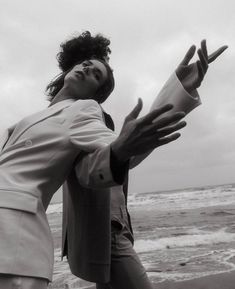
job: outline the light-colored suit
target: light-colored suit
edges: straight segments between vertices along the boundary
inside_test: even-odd
[[[97,178],[95,182],[89,183],[89,187],[82,184],[82,176],[83,172],[82,168],[81,159],[78,158],[75,168],[71,172],[64,187],[63,200],[63,227],[62,256],[67,255],[68,261],[70,265],[71,272],[75,275],[89,281],[100,283],[107,283],[110,278],[111,248],[111,242],[110,238],[111,233],[110,208],[110,195],[113,185],[109,186],[108,182],[102,182],[101,184]],[[174,111],[184,111],[187,113],[200,104],[200,98],[195,90],[196,99],[194,98],[185,91],[175,74],[173,74],[167,82],[157,97],[151,109],[153,109],[165,104],[171,103],[175,106]],[[140,163],[148,154],[134,157],[130,162],[129,167],[132,168]],[[123,191],[127,196],[127,184],[128,172],[126,172]],[[129,219],[130,228],[131,226],[129,217]]]
[[[1,140],[2,149],[0,156],[0,273],[46,278],[51,281],[53,270],[53,242],[45,211],[54,193],[62,184],[69,173],[76,158],[86,155],[80,161],[82,172],[80,179],[83,186],[91,184],[104,183],[109,186],[115,185],[110,169],[110,153],[109,144],[116,136],[107,129],[103,121],[100,107],[94,100],[64,100],[40,112],[25,118],[17,124],[14,128],[9,130]]]

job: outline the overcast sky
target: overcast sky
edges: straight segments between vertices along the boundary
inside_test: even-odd
[[[110,63],[114,70],[116,81],[116,88],[104,107],[113,117],[119,131],[123,119],[136,103],[139,96],[143,99],[144,107],[141,115],[145,114],[161,88],[183,57],[188,48],[193,44],[199,45],[202,39],[207,38],[208,51],[212,52],[226,43],[229,47],[220,58],[211,64],[207,75],[199,91],[203,103],[187,117],[187,127],[183,129],[181,139],[158,149],[130,174],[130,193],[173,189],[186,187],[235,182],[235,91],[235,1],[203,0],[192,1],[188,0],[147,0],[143,1],[125,0],[39,0],[0,0],[1,7],[0,14],[0,96],[1,100],[0,113],[1,117],[0,132],[23,117],[43,108],[48,105],[44,91],[47,84],[59,71],[55,57],[59,50],[60,43],[74,35],[89,29],[92,34],[100,33],[110,38],[112,51]]]

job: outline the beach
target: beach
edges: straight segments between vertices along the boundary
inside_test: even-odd
[[[235,287],[235,271],[230,271],[232,272],[212,275],[207,276],[190,280],[179,282],[172,282],[167,281],[162,283],[156,284],[156,289],[234,289]]]
[[[164,289],[182,289],[186,288],[205,289],[235,289],[235,184],[227,184],[229,185],[212,186],[161,192],[154,192],[135,194],[130,194],[128,202],[135,236],[135,248],[139,255],[155,288]],[[93,284],[80,279],[71,274],[66,260],[61,261],[60,253],[61,239],[62,204],[51,204],[47,212],[55,244],[55,263],[53,281],[50,288],[95,288]]]

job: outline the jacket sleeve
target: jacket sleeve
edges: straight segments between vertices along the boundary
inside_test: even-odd
[[[152,105],[150,110],[152,110],[166,104],[173,104],[173,107],[174,106],[172,110],[164,114],[164,117],[166,114],[170,114],[173,112],[177,112],[182,111],[186,113],[187,114],[199,105],[201,104],[201,101],[198,93],[196,89],[190,94],[185,90],[182,84],[176,75],[176,73],[173,73],[163,87],[160,92],[157,96]]]
[[[85,187],[90,188],[94,187],[97,188],[115,186],[120,184],[114,180],[118,180],[113,175],[111,163],[111,153],[110,144],[116,139],[117,135],[105,125],[101,108],[94,100],[84,100],[82,101],[77,101],[73,109],[76,113],[69,128],[69,135],[72,145],[78,149],[79,151],[75,166],[76,175],[80,184]]]
[[[84,151],[88,153],[93,152],[106,146],[116,139],[117,135],[105,125],[101,108],[97,102],[93,100],[77,100],[73,106],[71,112],[73,115],[68,127],[70,141],[73,146],[79,150]]]
[[[150,111],[155,109],[166,104],[173,104],[173,109],[163,115],[164,116],[171,114],[173,112],[177,112],[182,111],[187,114],[195,108],[201,104],[200,97],[196,89],[190,94],[186,91],[174,72],[163,87],[160,92],[157,96],[152,105]],[[143,161],[152,151],[132,158],[130,162],[130,169],[133,168]]]

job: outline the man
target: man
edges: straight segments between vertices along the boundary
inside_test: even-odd
[[[152,110],[166,103],[174,103],[173,109],[169,107],[164,115],[158,114],[163,118],[155,125],[154,119],[150,116],[137,119],[142,107],[141,99],[125,121],[119,137],[114,141],[115,133],[111,131],[114,127],[111,117],[103,111],[104,120],[108,128],[106,133],[110,134],[111,151],[110,160],[99,163],[100,169],[99,177],[93,180],[93,169],[98,166],[94,157],[87,165],[81,164],[82,158],[78,159],[64,186],[63,202],[63,255],[67,255],[71,270],[73,274],[89,281],[96,282],[98,289],[105,288],[125,289],[153,288],[144,269],[133,248],[133,233],[127,207],[128,170],[139,164],[148,154],[141,154],[140,148],[141,146],[140,135],[147,136],[157,132],[156,142],[153,146],[152,140],[148,143],[143,143],[150,153],[156,146],[160,146],[177,139],[180,135],[175,133],[171,125],[164,127],[168,117],[175,111],[183,111],[187,113],[200,104],[200,99],[196,90],[200,85],[208,68],[208,64],[216,59],[227,47],[223,46],[208,57],[205,39],[198,51],[199,60],[194,63],[188,64],[195,53],[196,46],[191,47],[173,75],[165,85],[153,104]],[[110,166],[116,185],[110,184],[108,180],[106,166]],[[81,183],[81,176],[86,170],[90,170],[90,177],[86,183]],[[166,132],[174,134],[165,136]]]

